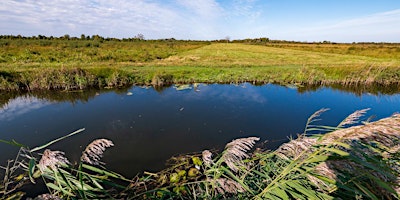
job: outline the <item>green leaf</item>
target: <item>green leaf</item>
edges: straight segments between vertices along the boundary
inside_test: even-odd
[[[347,149],[350,149],[351,147],[349,144],[337,141],[336,141],[332,144],[338,145]]]
[[[19,143],[14,140],[9,141],[3,140],[0,139],[0,142],[8,144],[13,146],[22,147],[27,147],[24,145]]]
[[[193,164],[198,166],[202,166],[202,162],[200,158],[198,157],[192,157]]]
[[[72,136],[85,130],[83,127],[82,129],[80,129],[74,132],[67,135],[51,141],[46,144],[42,145],[43,146],[36,147],[30,150],[30,152],[34,152],[45,148],[55,143],[68,137]]]
[[[61,170],[58,170],[59,173],[64,181],[66,186],[71,189],[75,189],[71,187],[71,185],[68,180],[64,174]]]
[[[375,182],[381,187],[385,189],[396,196],[397,196],[397,193],[388,183],[384,182],[380,179],[376,177],[371,174],[367,174],[367,176]]]
[[[279,186],[277,187],[276,187],[269,192],[279,197],[280,199],[285,200],[289,199],[289,197],[283,189],[282,190]]]
[[[63,189],[59,187],[53,183],[46,183],[46,186],[57,191],[62,192],[67,195],[69,196],[73,196],[75,195],[70,192]]]
[[[35,182],[33,176],[35,169],[36,164],[34,159],[33,158],[29,160],[29,171],[28,169],[29,173],[29,178],[31,182],[35,184]]]
[[[82,164],[82,167],[94,172],[95,172],[105,175],[115,178],[127,181],[131,181],[127,179],[121,175],[113,172],[111,172],[97,168],[93,166],[85,164]]]
[[[331,148],[325,147],[327,148],[323,148],[326,150],[337,154],[341,156],[349,156],[349,153],[335,148]]]
[[[326,183],[333,184],[333,185],[337,183],[338,182],[334,179],[332,179],[328,177],[321,175],[317,174],[313,174],[313,176],[317,178]]]
[[[104,180],[100,181],[104,184],[108,185],[109,186],[118,188],[123,189],[127,188],[125,187],[127,186],[123,186],[115,183],[111,181]]]
[[[69,180],[73,183],[71,184],[74,184],[77,189],[78,187],[78,189],[83,191],[87,191],[96,190],[91,186],[89,185],[84,182],[83,182],[82,186],[81,184],[78,180],[74,179]]]
[[[299,181],[290,181],[290,179],[287,183],[287,185],[303,194],[304,195],[312,199],[318,199],[318,198],[315,193],[312,189],[305,188]]]
[[[97,182],[95,178],[91,178],[93,177],[89,175],[85,175],[86,178],[87,176],[87,180],[88,179],[99,189],[103,190],[104,188],[101,186],[102,185]]]
[[[327,160],[329,156],[319,155],[315,155],[317,156],[314,156],[305,161],[305,163],[317,163],[322,162]]]
[[[294,197],[294,199],[297,199],[308,200],[308,199],[301,195],[296,192],[293,191],[288,189],[289,190],[287,190],[292,197]]]
[[[277,196],[271,194],[271,193],[267,193],[262,197],[264,198],[256,197],[253,199],[260,199],[261,200],[261,199],[276,200],[281,200],[281,198]]]
[[[370,198],[373,199],[378,200],[378,198],[369,190],[357,182],[353,182],[362,192]]]

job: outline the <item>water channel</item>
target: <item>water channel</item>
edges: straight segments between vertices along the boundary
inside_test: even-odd
[[[310,91],[304,91],[293,86],[279,86],[270,84],[258,86],[245,83],[240,85],[218,84],[207,85],[203,84],[187,87],[170,87],[159,89],[139,87],[117,90],[105,90],[78,92],[50,92],[17,94],[5,93],[0,100],[0,139],[11,140],[33,147],[44,144],[81,128],[85,128],[84,132],[61,141],[49,147],[50,149],[64,151],[68,159],[73,163],[78,161],[83,150],[93,139],[104,138],[112,140],[116,145],[105,152],[103,159],[109,169],[130,177],[144,171],[154,172],[165,167],[165,161],[172,156],[184,153],[197,152],[207,149],[222,149],[227,142],[240,137],[259,136],[265,147],[274,149],[290,137],[302,132],[308,117],[320,108],[330,108],[330,110],[322,115],[319,124],[335,126],[348,115],[359,109],[371,108],[364,120],[371,116],[376,120],[400,111],[400,94],[384,95],[386,94],[354,93],[324,87]],[[0,164],[4,166],[7,159],[13,159],[19,148],[0,143]]]

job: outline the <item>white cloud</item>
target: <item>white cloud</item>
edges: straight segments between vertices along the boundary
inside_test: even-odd
[[[269,37],[273,39],[282,39],[306,41],[317,41],[328,40],[341,42],[360,41],[377,41],[400,42],[400,10],[395,10],[343,21],[327,22],[322,19],[304,22],[306,24],[296,23],[268,15],[268,3],[260,0],[235,0],[229,1],[213,0],[95,0],[1,0],[0,5],[0,35],[10,34],[15,35],[19,34],[28,36],[37,35],[47,35],[60,36],[67,34],[74,36],[98,34],[105,37],[132,37],[140,33],[144,34],[145,38],[168,38],[173,37],[179,39],[221,39],[229,35],[232,39],[258,37]]]
[[[338,42],[359,42],[366,41],[383,42],[381,41],[390,42],[400,42],[400,9],[375,14],[367,16],[351,19],[325,25],[318,25],[318,26],[293,29],[287,28],[291,31],[285,31],[275,34],[278,36],[289,38],[302,41],[317,41],[328,40]]]
[[[1,108],[0,109],[0,120],[8,121],[13,119],[19,116],[29,112],[33,110],[39,109],[50,104],[49,102],[35,98],[35,97],[24,96],[22,97],[18,97],[12,100],[11,100]]]
[[[24,27],[29,28],[33,34],[54,35],[56,36],[66,34],[79,35],[84,32],[89,35],[96,34],[114,37],[130,37],[140,32],[150,32],[155,34],[172,30],[171,25],[178,17],[176,13],[165,7],[159,4],[141,0],[130,1],[118,0],[58,0],[46,1],[40,0],[36,1],[32,0],[18,1],[13,1],[7,0],[2,2],[0,9],[0,20],[2,29],[11,34],[25,31]]]
[[[216,1],[212,0],[191,1],[185,0],[177,0],[177,3],[189,10],[189,14],[196,14],[196,15],[201,17],[202,18],[214,18],[219,17],[221,12],[222,12],[222,9]]]
[[[259,12],[254,11],[254,0],[237,0],[226,5],[222,5],[215,0],[208,0],[190,1],[184,0],[162,1],[140,0],[131,1],[127,0],[54,0],[50,1],[38,0],[4,0],[0,5],[0,29],[3,30],[1,34],[43,35],[61,36],[65,34],[69,34],[73,36],[80,36],[80,34],[92,35],[97,34],[107,37],[132,37],[139,33],[144,34],[146,38],[166,38],[173,37],[185,39],[218,39],[237,31],[240,23],[246,23],[253,20],[259,16]]]

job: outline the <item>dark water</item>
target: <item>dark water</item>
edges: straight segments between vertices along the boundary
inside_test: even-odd
[[[197,89],[177,90],[171,86],[158,91],[152,88],[143,88],[137,87],[116,91],[54,92],[31,94],[1,94],[0,105],[0,139],[9,140],[14,139],[19,142],[34,147],[82,128],[86,128],[84,132],[52,145],[49,149],[65,151],[70,162],[78,161],[82,150],[93,140],[99,138],[111,139],[115,146],[107,150],[103,158],[109,169],[114,170],[130,178],[141,171],[156,171],[162,169],[166,160],[174,155],[201,151],[205,149],[222,149],[227,142],[239,137],[258,136],[270,148],[275,148],[288,138],[302,132],[308,117],[320,108],[330,108],[331,110],[322,115],[320,123],[326,125],[336,125],[353,111],[365,108],[371,108],[367,115],[377,119],[389,116],[400,109],[400,94],[387,95],[366,93],[356,94],[335,89],[322,88],[307,92],[288,87],[272,85],[255,86],[248,84],[239,85],[200,85]],[[2,165],[16,154],[17,148],[0,143],[0,160]]]

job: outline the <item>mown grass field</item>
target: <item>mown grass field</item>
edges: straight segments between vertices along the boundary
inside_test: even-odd
[[[267,43],[263,45],[254,45],[239,43],[228,43],[168,40],[144,41],[48,40],[8,40],[2,39],[0,43],[0,90],[69,89],[84,89],[90,87],[117,87],[131,84],[148,85],[161,85],[179,83],[192,83],[196,82],[215,83],[246,82],[292,84],[320,84],[365,85],[373,84],[386,85],[400,84],[400,44],[303,44]]]

